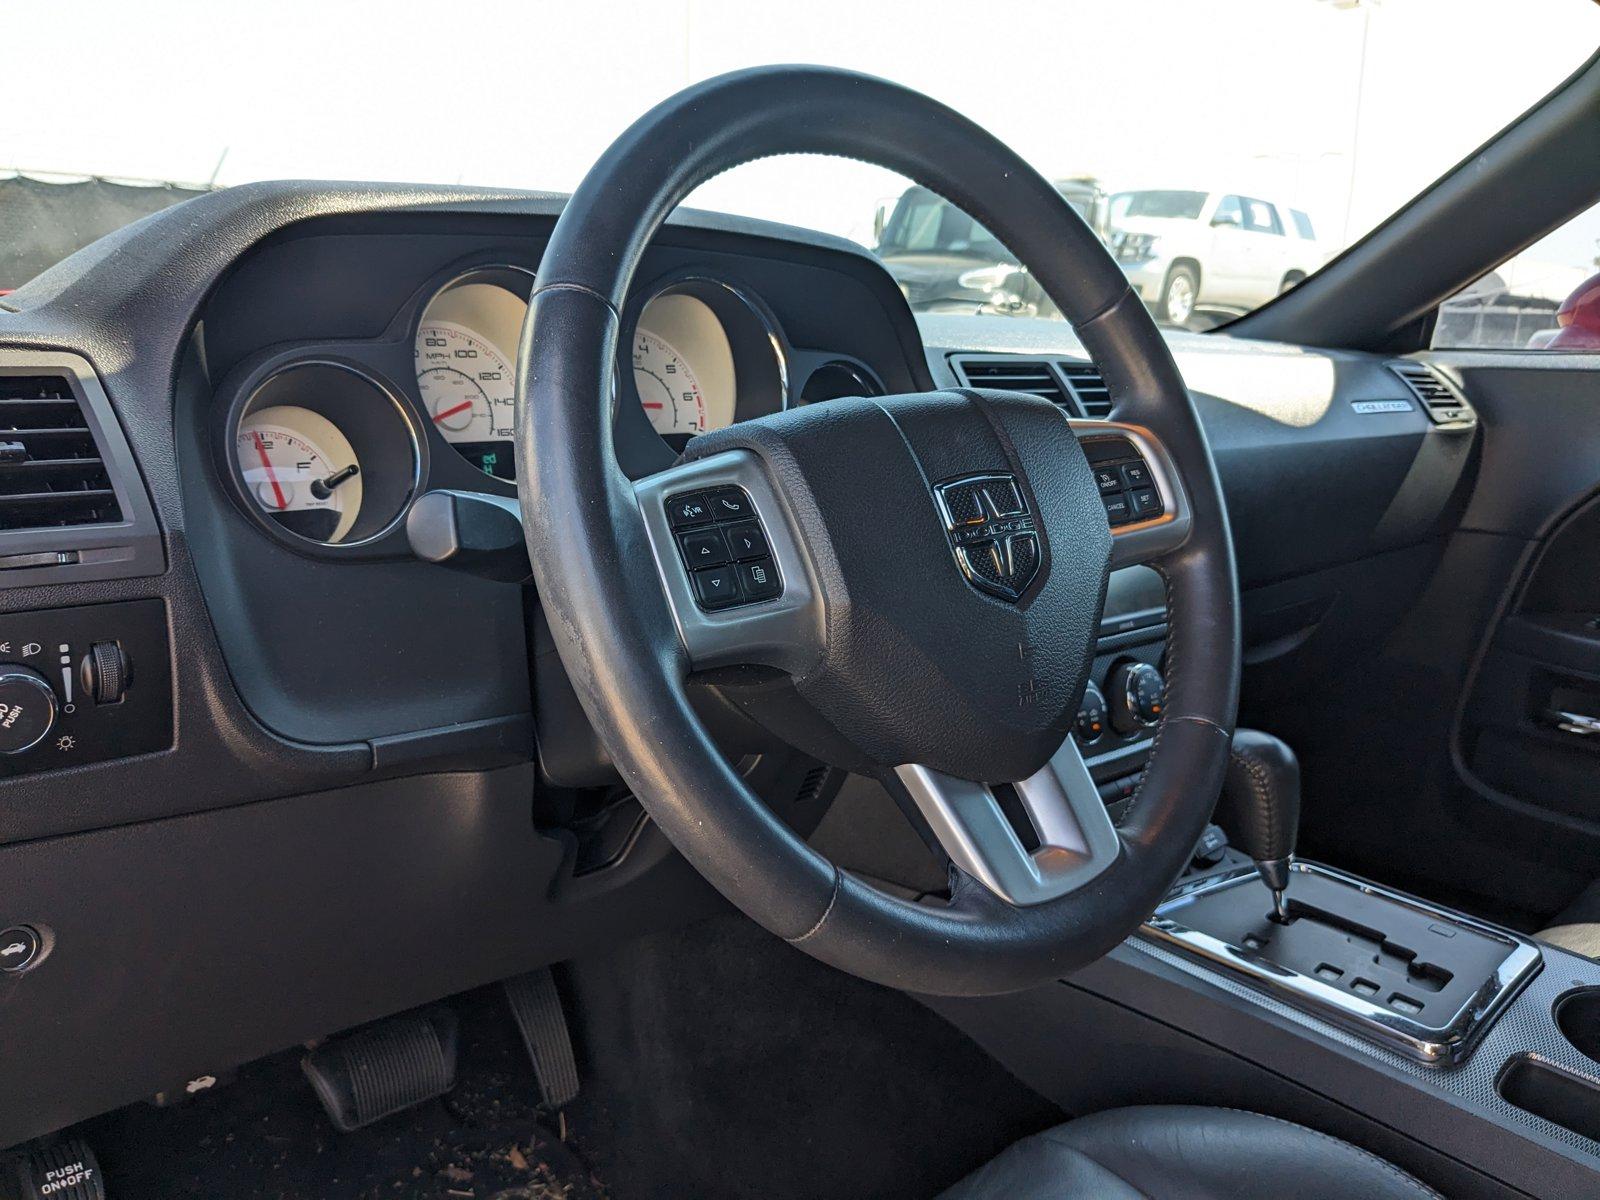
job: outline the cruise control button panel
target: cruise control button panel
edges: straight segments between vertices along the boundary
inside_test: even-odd
[[[1109,523],[1114,528],[1163,516],[1165,508],[1149,466],[1133,442],[1124,437],[1097,437],[1084,440],[1082,444],[1090,463]]]
[[[725,486],[671,496],[664,502],[668,520],[675,532],[680,556],[689,573],[696,601],[702,610],[715,611],[772,600],[783,594],[782,578],[771,555],[768,539],[750,498],[741,487]]]

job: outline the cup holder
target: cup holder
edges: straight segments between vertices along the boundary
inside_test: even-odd
[[[1497,1092],[1510,1104],[1595,1141],[1600,1141],[1600,1090],[1594,1082],[1530,1054],[1523,1054],[1510,1059],[1502,1069],[1496,1081]]]
[[[1587,987],[1564,993],[1555,1004],[1554,1015],[1559,1030],[1573,1047],[1592,1061],[1600,1063],[1600,987]]]

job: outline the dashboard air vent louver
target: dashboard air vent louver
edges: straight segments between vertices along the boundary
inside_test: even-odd
[[[1108,417],[1113,405],[1109,390],[1098,368],[1092,363],[1067,362],[1060,366],[1083,418],[1104,419]]]
[[[119,522],[123,516],[101,454],[77,396],[66,378],[56,375],[0,376],[0,530],[43,529]]]
[[[961,359],[955,365],[969,386],[1025,392],[1048,400],[1058,405],[1067,406],[1068,398],[1058,377],[1047,362],[1035,360],[983,359]]]
[[[1477,418],[1473,409],[1449,382],[1425,363],[1408,361],[1390,363],[1390,369],[1403,381],[1414,396],[1419,400],[1430,419],[1439,425],[1462,426],[1474,424]]]

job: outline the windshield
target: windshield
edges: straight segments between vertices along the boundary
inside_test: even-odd
[[[1027,158],[1095,230],[1159,319],[1197,329],[1259,306],[1316,271],[1571,74],[1600,44],[1600,6],[1585,0],[1078,0],[1072,3],[924,1],[911,21],[902,3],[823,0],[771,5],[725,0],[683,0],[644,7],[619,0],[457,0],[449,5],[383,0],[210,4],[192,0],[61,0],[0,8],[0,41],[31,52],[6,56],[7,94],[36,101],[0,106],[0,291],[10,289],[110,228],[203,190],[283,178],[463,184],[567,191],[636,115],[684,85],[745,65],[803,60],[866,70],[931,94],[985,126]],[[775,158],[734,170],[699,189],[690,204],[820,229],[876,250],[916,311],[1054,316],[1054,308],[988,231],[934,195],[888,172],[849,161]]]

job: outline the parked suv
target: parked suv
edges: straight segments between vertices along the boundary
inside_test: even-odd
[[[1056,316],[1055,307],[1013,254],[972,217],[927,188],[912,185],[889,206],[880,206],[875,221],[876,251],[916,312],[977,313],[1029,316]],[[1055,187],[1094,231],[1104,239],[1107,194],[1092,177],[1055,180]]]
[[[1165,325],[1184,326],[1199,307],[1249,311],[1304,279],[1323,262],[1310,217],[1305,212],[1245,194],[1179,189],[1121,191],[1111,196],[1108,207],[1109,240],[1118,261],[1136,291]]]

